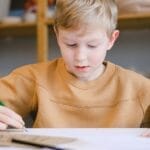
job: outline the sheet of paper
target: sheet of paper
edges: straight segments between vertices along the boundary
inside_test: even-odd
[[[14,146],[18,147],[22,146],[20,147],[32,147],[30,146],[20,144],[12,143],[11,140],[13,138],[25,141],[29,141],[29,142],[33,141],[35,143],[42,144],[51,145],[55,145],[68,143],[72,142],[76,140],[75,138],[64,137],[62,136],[63,137],[56,136],[52,136],[36,135],[29,135],[24,133],[18,132],[6,132],[2,131],[4,132],[0,132],[0,147],[5,146],[11,146],[15,147]]]

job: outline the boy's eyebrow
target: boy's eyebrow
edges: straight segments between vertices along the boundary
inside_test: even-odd
[[[95,44],[100,43],[103,41],[103,38],[98,38],[100,39],[93,39],[88,41],[88,43],[97,43]]]
[[[101,39],[91,39],[93,40],[89,40],[88,43],[93,43],[101,41]]]
[[[69,37],[70,38],[62,36],[63,41],[68,42],[68,41],[75,42],[75,39],[72,39]]]

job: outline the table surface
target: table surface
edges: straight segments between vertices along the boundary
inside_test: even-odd
[[[49,136],[54,137],[52,136],[63,137],[71,138],[76,139],[71,142],[60,144],[57,146],[64,148],[66,148],[72,150],[150,150],[150,138],[148,138],[140,136],[142,132],[143,133],[148,129],[138,128],[89,128],[62,128],[48,129],[50,128],[30,129],[31,128],[27,129],[27,132],[23,132],[23,134],[32,135],[36,135]],[[4,150],[9,149],[14,150],[12,149],[19,150],[24,148],[8,147],[1,147],[0,145],[0,150],[2,149]]]

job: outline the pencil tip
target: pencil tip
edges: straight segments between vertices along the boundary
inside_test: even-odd
[[[29,132],[28,131],[26,127],[23,127],[23,129],[25,132]]]

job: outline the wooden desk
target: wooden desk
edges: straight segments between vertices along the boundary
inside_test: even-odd
[[[141,137],[140,134],[146,130],[147,129],[137,129],[139,128],[133,129],[117,129],[112,128],[108,129],[104,128],[96,129],[98,128],[88,129],[70,129],[66,128],[68,129],[28,129],[27,128],[28,132],[24,132],[20,134],[39,135],[40,135],[64,137],[74,138],[75,140],[72,141],[72,142],[60,144],[58,146],[69,149],[74,150],[150,150],[150,138]],[[6,150],[7,149],[13,149],[13,147],[0,147],[0,149]],[[17,150],[19,149],[18,147]]]

